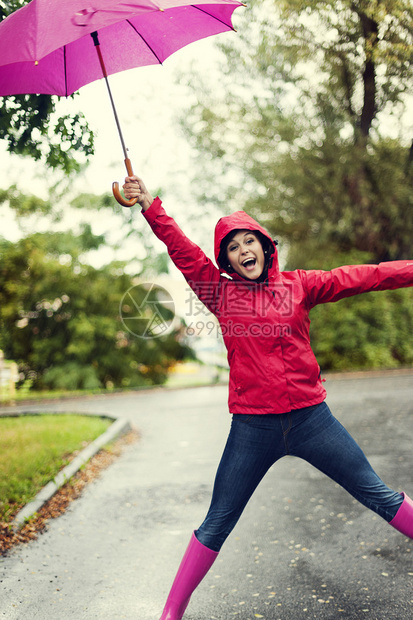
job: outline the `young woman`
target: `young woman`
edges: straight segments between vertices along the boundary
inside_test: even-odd
[[[158,197],[154,200],[139,177],[127,177],[124,186],[125,197],[137,198],[145,217],[156,236],[166,244],[170,256],[200,299],[219,320],[228,354],[230,370],[229,389],[229,410],[232,415],[231,431],[217,472],[210,508],[202,525],[193,533],[173,584],[160,620],[181,620],[191,595],[210,568],[257,486],[270,467],[280,458],[288,454],[303,458],[337,482],[361,503],[378,514],[403,534],[413,538],[413,502],[406,494],[393,491],[374,472],[361,449],[332,414],[324,401],[326,393],[320,378],[320,370],[310,346],[309,329],[309,311],[317,304],[331,302],[363,292],[413,286],[413,261],[397,261],[371,265],[346,266],[327,271],[318,270],[279,272],[276,245],[263,227],[241,210],[218,220],[215,231],[215,255],[218,269],[198,246],[190,241],[164,210]]]

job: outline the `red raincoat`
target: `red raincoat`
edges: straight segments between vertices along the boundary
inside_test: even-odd
[[[229,390],[229,412],[236,414],[264,414],[283,413],[322,402],[326,395],[320,376],[320,369],[310,345],[309,328],[310,324],[309,311],[317,304],[331,302],[364,292],[413,286],[413,261],[386,262],[375,265],[343,266],[330,271],[312,270],[279,271],[276,246],[268,270],[268,280],[261,284],[246,280],[237,274],[222,275],[224,269],[218,269],[199,247],[188,239],[175,222],[163,209],[160,199],[156,198],[144,215],[156,236],[166,244],[169,255],[199,298],[219,321],[227,350],[230,369]],[[260,231],[272,242],[268,232],[245,212],[239,211],[218,220],[215,231],[215,257],[218,262],[221,241],[231,230],[240,229]]]

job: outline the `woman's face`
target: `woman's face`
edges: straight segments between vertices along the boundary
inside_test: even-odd
[[[263,272],[265,264],[265,257],[261,243],[257,237],[253,232],[246,230],[241,230],[236,233],[227,244],[227,255],[229,263],[236,273],[247,279],[255,280],[260,277]]]

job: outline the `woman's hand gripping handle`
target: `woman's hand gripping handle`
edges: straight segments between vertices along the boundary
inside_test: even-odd
[[[153,197],[151,195],[148,191],[144,183],[140,178],[135,175],[130,175],[125,178],[125,182],[123,186],[124,195],[128,201],[135,201],[134,204],[137,203],[141,205],[143,211],[145,211],[149,208],[153,201]]]

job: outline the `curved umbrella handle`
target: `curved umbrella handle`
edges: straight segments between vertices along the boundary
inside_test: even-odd
[[[125,207],[130,207],[134,206],[137,202],[137,198],[134,198],[130,200],[127,200],[121,195],[118,182],[113,182],[112,187],[112,191],[114,196],[118,203]]]
[[[125,207],[130,207],[134,206],[137,202],[137,197],[130,200],[125,199],[120,192],[119,186],[119,182],[113,182],[112,187],[112,191],[114,196],[118,203]],[[133,171],[130,159],[126,158],[124,161],[128,176],[133,176]]]

